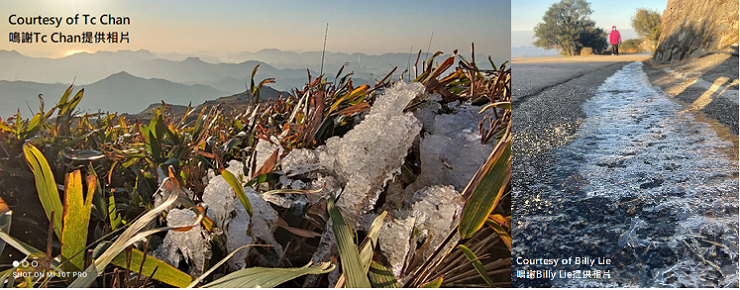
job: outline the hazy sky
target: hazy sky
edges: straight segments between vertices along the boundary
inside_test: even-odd
[[[612,25],[615,25],[622,35],[623,40],[637,37],[630,25],[630,18],[638,8],[647,8],[653,10],[658,10],[662,15],[667,5],[668,0],[590,0],[592,13],[590,17],[596,24],[596,26],[610,31]],[[526,1],[512,1],[511,7],[512,19],[512,46],[530,45],[535,40],[531,38],[535,24],[542,22],[542,18],[551,5],[561,0],[528,0]]]
[[[510,0],[489,0],[452,2],[435,0],[429,1],[397,1],[384,0],[362,1],[220,1],[216,2],[198,1],[117,1],[65,0],[59,1],[22,1],[4,2],[1,9],[4,21],[0,28],[6,40],[0,43],[0,49],[15,50],[27,55],[42,57],[60,57],[78,50],[93,52],[98,50],[145,49],[155,52],[200,53],[207,52],[225,59],[225,54],[271,48],[295,51],[322,51],[326,22],[330,24],[326,50],[336,52],[379,54],[390,52],[408,52],[412,45],[415,51],[427,48],[431,34],[435,32],[431,50],[441,50],[448,53],[456,48],[469,55],[471,42],[475,42],[477,52],[508,59],[510,54],[511,8]],[[49,43],[17,44],[7,41],[9,32],[30,32],[76,34],[87,31],[129,31],[130,44],[71,44]],[[77,14],[127,16],[132,20],[129,26],[78,25],[70,26],[63,24],[58,28],[46,26],[14,26],[9,23],[11,13],[19,16],[68,17]]]

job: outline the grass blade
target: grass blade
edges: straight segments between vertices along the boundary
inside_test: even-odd
[[[444,276],[445,275],[443,275],[438,278],[432,281],[421,286],[421,288],[440,288],[442,284]]]
[[[130,257],[129,269],[133,272],[138,272],[141,268],[141,273],[140,274],[173,286],[181,288],[186,287],[192,278],[192,277],[176,268],[148,254],[142,267],[141,263],[144,257],[144,253],[137,249],[132,249]],[[125,252],[120,252],[111,262],[111,264],[124,268],[127,266]]]
[[[373,288],[399,288],[398,282],[397,282],[393,273],[390,269],[381,264],[374,261],[371,261],[369,270],[368,275]]]
[[[63,226],[63,208],[54,177],[48,162],[41,152],[34,146],[27,142],[23,147],[25,158],[34,175],[35,182],[38,195],[47,217],[53,224],[55,234],[61,239],[61,233]],[[53,221],[51,220],[52,212],[56,213]]]
[[[262,166],[252,177],[255,177],[261,174],[272,172],[276,165],[278,156],[279,150],[275,150],[271,155],[269,158]]]
[[[151,221],[155,219],[179,198],[177,194],[169,193],[169,197],[159,206],[149,211],[138,219],[116,239],[113,243],[104,253],[99,256],[97,260],[86,269],[83,277],[77,278],[74,282],[70,284],[70,288],[82,288],[89,287],[96,278],[115,257],[122,252],[130,245],[139,240],[144,238],[148,235],[164,230],[169,230],[170,228],[161,229],[148,231],[140,233],[139,232],[147,227]],[[169,178],[162,183],[173,182]],[[200,218],[197,222],[200,223]]]
[[[200,276],[190,284],[186,287],[189,288],[195,287],[195,286],[209,275],[218,268],[225,263],[234,255],[239,251],[248,247],[257,246],[273,247],[271,246],[273,245],[265,245],[252,244],[248,245],[245,245],[238,248],[230,253],[207,271]]]
[[[268,288],[275,287],[283,283],[304,275],[313,274],[323,274],[332,271],[335,267],[331,262],[324,262],[311,266],[307,265],[299,268],[272,268],[254,267],[240,270],[229,274],[204,286],[204,288]]]
[[[375,219],[368,230],[367,236],[363,242],[360,246],[360,257],[363,267],[364,272],[367,273],[371,265],[372,258],[375,247],[378,243],[379,233],[387,214],[386,210]]]
[[[63,217],[62,242],[62,256],[66,258],[70,258],[70,262],[77,270],[84,269],[84,259],[83,255],[77,255],[73,257],[76,253],[83,251],[87,242],[88,227],[91,213],[92,199],[95,188],[95,178],[88,179],[88,187],[87,198],[83,197],[83,189],[80,170],[77,170],[66,175],[65,186]]]
[[[332,226],[341,259],[342,269],[347,282],[347,286],[351,288],[370,288],[371,286],[367,276],[362,266],[358,249],[353,239],[353,235],[340,210],[335,205],[333,198],[330,197],[327,202],[327,208],[332,222]]]
[[[462,239],[470,238],[481,228],[492,211],[498,204],[506,189],[511,177],[511,132],[509,127],[499,143],[495,147],[484,164],[480,167],[463,192],[463,196],[469,196],[468,200],[463,210],[458,231]]]
[[[5,232],[3,233],[9,234],[10,229],[12,220],[12,212],[4,201],[0,197],[0,231]],[[6,244],[4,241],[0,240],[0,253],[2,253]]]
[[[253,214],[253,210],[250,202],[246,196],[245,192],[237,178],[228,170],[221,170],[221,174],[228,184],[232,187],[240,201],[247,211],[251,219]]]
[[[461,244],[457,246],[465,255],[472,264],[478,273],[486,282],[490,287],[495,287],[494,282],[487,273],[484,267],[476,255],[466,246]]]

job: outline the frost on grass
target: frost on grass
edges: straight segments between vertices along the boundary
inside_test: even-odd
[[[330,261],[332,257],[336,257],[338,252],[336,244],[335,236],[332,227],[332,221],[328,220],[325,226],[325,230],[323,232],[318,246],[316,251],[313,255],[311,260],[315,263],[322,262],[326,262]],[[303,287],[316,287],[320,281],[322,276],[320,275],[308,275],[304,283]],[[330,284],[335,284],[336,280],[332,281],[330,280]]]
[[[162,243],[155,251],[155,256],[171,265],[177,267],[181,260],[184,260],[189,266],[191,276],[198,276],[203,273],[205,266],[207,260],[211,258],[211,253],[210,244],[208,240],[209,233],[196,224],[197,218],[197,214],[191,210],[187,209],[171,209],[167,215],[167,225],[170,227],[182,227],[196,225],[191,229],[185,232],[173,231],[168,231]]]
[[[250,202],[253,209],[253,217],[251,218],[239,199],[235,201],[236,216],[228,223],[227,233],[227,241],[226,246],[229,253],[234,251],[241,246],[252,244],[268,244],[274,246],[270,248],[265,248],[265,254],[260,256],[261,260],[259,264],[277,266],[278,260],[282,252],[282,247],[274,238],[273,233],[277,226],[278,217],[277,213],[262,197],[255,194],[254,190],[250,187],[246,187],[245,190],[246,195]],[[246,260],[249,254],[254,248],[252,247],[237,252],[227,263],[234,269],[244,269],[247,265]]]
[[[314,151],[307,149],[294,149],[283,159],[281,163],[283,172],[290,177],[307,173],[319,169],[319,161]]]
[[[399,172],[410,147],[421,129],[421,124],[412,114],[402,112],[407,104],[416,96],[424,92],[424,86],[418,83],[407,84],[400,81],[378,97],[368,114],[362,122],[342,137],[333,137],[327,140],[326,145],[317,148],[319,160],[323,167],[333,171],[345,184],[343,192],[337,202],[337,206],[343,209],[350,220],[357,223],[361,215],[372,210],[385,184]]]
[[[438,184],[453,185],[457,191],[463,191],[467,184],[480,166],[487,158],[493,149],[493,141],[482,145],[478,125],[484,116],[478,114],[480,107],[464,105],[453,108],[454,113],[435,115],[433,125],[429,120],[429,116],[425,117],[424,125],[426,132],[420,142],[421,172],[414,184],[406,188],[407,192],[414,192],[419,189],[428,186]]]
[[[211,178],[208,185],[204,190],[202,197],[203,202],[208,206],[209,211],[213,213],[213,218],[217,227],[224,228],[225,223],[230,214],[235,210],[235,202],[236,195],[232,188],[221,175]],[[232,160],[226,169],[236,176],[243,175],[243,164],[236,160]]]
[[[409,255],[417,252],[410,246],[423,245],[428,245],[420,252],[421,256],[413,259],[423,261],[430,257],[434,251],[454,229],[459,220],[465,201],[459,193],[451,186],[430,186],[415,192],[412,199],[411,209],[404,209],[392,212],[393,219],[387,219],[384,224],[379,236],[379,242],[380,250],[387,259],[396,278],[400,278],[402,269],[411,262]],[[449,246],[455,245],[458,238],[456,234]]]
[[[256,154],[255,161],[255,167],[253,172],[255,172],[261,168],[271,156],[275,151],[278,151],[278,160],[279,162],[279,157],[283,154],[284,150],[281,146],[275,144],[280,144],[274,135],[270,142],[262,139],[258,139],[255,149]]]
[[[416,219],[412,216],[408,216],[404,218],[400,218],[386,219],[380,231],[378,243],[381,251],[386,258],[392,271],[397,279],[401,277],[401,272],[405,264],[406,258],[410,248],[409,239],[412,235]]]

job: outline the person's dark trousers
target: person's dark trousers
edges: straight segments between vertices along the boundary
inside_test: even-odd
[[[618,49],[618,45],[612,45],[612,54],[618,55],[619,54]]]

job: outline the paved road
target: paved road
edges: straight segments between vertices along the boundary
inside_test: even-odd
[[[738,237],[738,178],[736,158],[729,157],[727,151],[735,147],[702,118],[686,110],[681,104],[647,81],[643,63],[625,59],[594,57],[585,62],[575,58],[558,61],[527,61],[513,63],[513,148],[512,167],[513,258],[567,259],[572,256],[612,261],[609,266],[562,265],[555,267],[548,265],[529,266],[513,264],[513,286],[599,287],[737,287]],[[545,279],[550,275],[575,270],[608,270],[611,277],[584,279]],[[516,278],[519,270],[552,270],[557,272],[540,272],[541,279]]]
[[[521,58],[512,60],[512,101],[516,104],[520,99],[540,92],[544,89],[561,83],[616,63],[623,63],[648,59],[649,55],[642,54],[632,55],[608,56],[589,56],[569,57]]]
[[[624,65],[630,62],[647,59],[648,55],[621,55],[619,56],[588,56],[564,58],[534,58],[514,59],[512,63],[512,95],[513,117],[512,129],[514,143],[512,161],[513,170],[512,183],[514,187],[527,184],[537,179],[548,178],[545,173],[552,164],[552,156],[548,153],[554,147],[565,144],[572,136],[585,116],[580,106],[592,96],[601,83]]]

